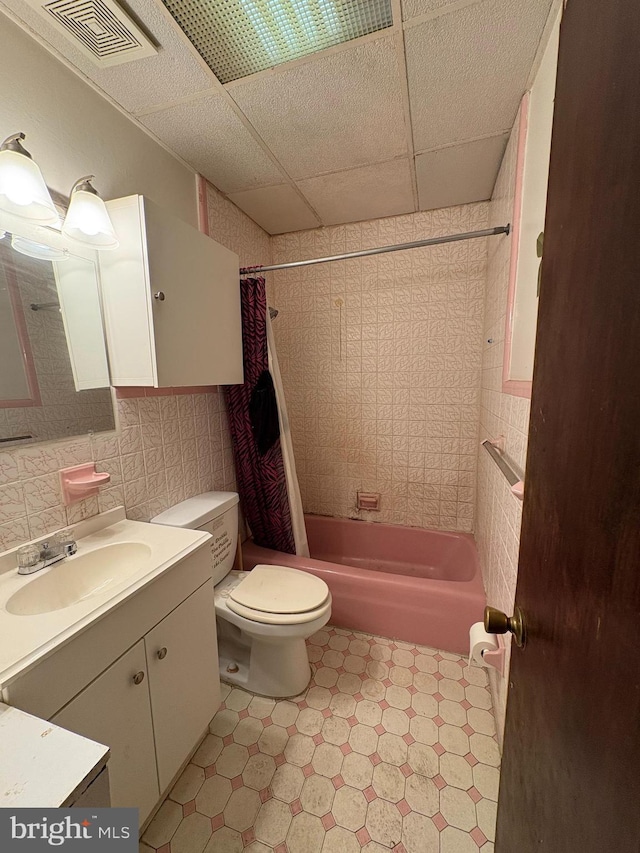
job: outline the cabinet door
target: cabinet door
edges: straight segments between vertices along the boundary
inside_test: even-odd
[[[157,386],[157,371],[152,319],[151,297],[149,288],[146,239],[144,231],[142,196],[135,195],[106,202],[110,216],[121,244],[117,249],[99,253],[100,277],[112,384],[116,386]]]
[[[213,590],[213,582],[207,582],[180,605],[145,636],[160,791],[164,792],[192,751],[218,709],[220,701],[220,690]]]
[[[238,256],[145,198],[144,213],[158,381],[159,387],[209,385],[243,383],[243,376],[239,268]],[[156,298],[156,294],[162,294],[164,298]]]
[[[144,640],[140,641],[115,662],[52,718],[53,723],[109,746],[111,753],[108,765],[112,807],[138,807],[140,812],[140,824],[144,821],[158,801],[159,795],[147,672],[145,657]]]

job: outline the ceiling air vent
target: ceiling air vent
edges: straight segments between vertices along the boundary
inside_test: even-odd
[[[29,0],[30,4],[35,8],[69,38],[80,51],[97,65],[103,67],[112,66],[155,55],[157,50],[150,40],[125,12],[112,0],[54,0],[42,3],[37,0]]]

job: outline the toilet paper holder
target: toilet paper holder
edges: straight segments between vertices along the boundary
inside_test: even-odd
[[[506,646],[501,637],[486,632],[483,622],[477,622],[470,627],[469,636],[470,642],[469,665],[487,668],[492,667],[504,676],[505,668]]]
[[[490,650],[488,649],[482,652],[483,661],[498,671],[502,677],[504,676],[505,664],[505,658],[506,648],[500,635],[497,639],[498,643],[498,649],[494,650]]]

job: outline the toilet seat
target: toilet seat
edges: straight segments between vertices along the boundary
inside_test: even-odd
[[[290,625],[299,625],[311,622],[323,616],[331,611],[331,601],[330,597],[322,607],[302,613],[290,614],[274,614],[263,611],[254,610],[242,606],[230,599],[227,602],[228,609],[237,615],[251,621],[269,625],[277,625],[281,626]]]
[[[331,597],[326,583],[315,576],[297,569],[280,566],[258,565],[239,582],[229,589],[226,604],[229,610],[244,618],[265,624],[282,625],[301,624],[312,621],[323,615],[325,610],[331,607]]]

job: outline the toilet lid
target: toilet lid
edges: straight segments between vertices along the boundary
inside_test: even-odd
[[[240,606],[251,610],[274,614],[297,614],[315,610],[324,604],[329,594],[329,589],[324,581],[304,571],[280,566],[257,565],[239,585],[230,591],[229,598]]]
[[[301,613],[278,614],[261,611],[245,607],[232,600],[227,600],[227,606],[228,610],[250,621],[264,624],[281,626],[300,626],[323,617],[325,625],[331,611],[331,596],[329,595],[324,603],[319,608]]]

